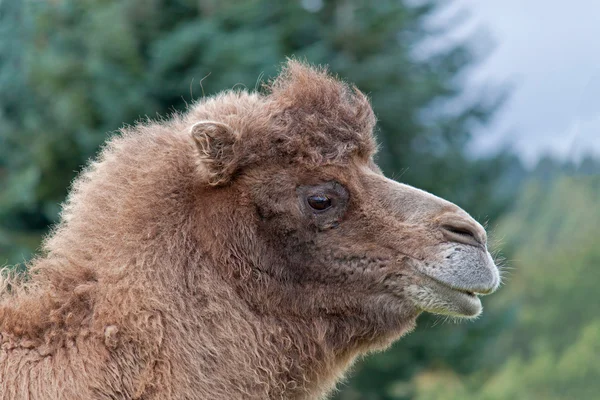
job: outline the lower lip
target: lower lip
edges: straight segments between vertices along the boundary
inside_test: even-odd
[[[470,294],[460,291],[452,291],[459,294],[454,300],[456,300],[450,304],[457,308],[456,311],[463,316],[474,316],[478,315],[481,311],[481,300],[474,294]],[[460,297],[463,300],[459,300]]]
[[[449,306],[442,309],[428,309],[425,306],[424,310],[430,312],[444,314],[452,314],[465,317],[473,317],[477,315],[481,312],[481,302],[479,298],[475,293],[454,289],[428,276],[424,275],[425,278],[431,283],[425,286],[428,286],[433,290],[437,298],[444,301]]]

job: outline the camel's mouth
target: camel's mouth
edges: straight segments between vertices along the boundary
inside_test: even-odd
[[[411,285],[408,289],[408,293],[410,298],[417,307],[422,311],[451,316],[471,318],[478,316],[482,310],[482,305],[477,293],[471,291],[455,288],[426,275],[422,275],[422,280],[419,285]]]
[[[478,316],[482,310],[482,305],[479,296],[493,293],[498,287],[500,280],[498,269],[489,253],[473,246],[443,245],[439,248],[438,260],[418,261],[413,265],[416,278],[414,282],[408,289],[408,296],[419,310],[440,314],[461,317],[472,318]]]

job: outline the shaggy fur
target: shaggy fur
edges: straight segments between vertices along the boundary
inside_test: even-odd
[[[373,163],[375,119],[367,98],[360,91],[329,76],[326,72],[291,60],[264,94],[230,91],[197,103],[186,114],[129,128],[111,140],[74,183],[58,224],[45,242],[42,255],[31,262],[28,277],[5,276],[0,290],[0,399],[299,399],[323,397],[357,355],[386,346],[414,326],[415,319],[432,297],[411,300],[408,293],[418,292],[426,280],[417,268],[434,268],[441,253],[461,246],[483,255],[486,233],[458,207],[428,194],[384,178]],[[439,228],[448,214],[468,225],[463,239]],[[306,201],[316,195],[325,196],[334,203],[325,211],[314,210]]]

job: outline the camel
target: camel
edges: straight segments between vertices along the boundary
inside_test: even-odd
[[[426,192],[386,178],[373,160],[377,146],[373,133],[376,119],[367,97],[355,87],[336,78],[324,68],[289,59],[275,79],[259,92],[229,91],[204,99],[167,120],[147,121],[123,129],[105,145],[98,157],[75,180],[62,210],[60,222],[46,238],[40,255],[31,261],[26,276],[4,271],[0,291],[0,399],[325,399],[355,359],[366,352],[384,349],[414,327],[418,315],[427,312],[471,318],[481,313],[480,295],[492,293],[499,285],[499,272],[487,249],[485,229],[458,206]]]

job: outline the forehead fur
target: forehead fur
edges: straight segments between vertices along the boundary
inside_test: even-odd
[[[319,69],[305,65],[297,61],[289,61],[280,74],[269,86],[269,96],[273,109],[273,122],[277,129],[272,139],[281,144],[286,152],[309,158],[314,162],[342,159],[354,153],[367,158],[375,151],[375,144],[372,133],[376,121],[368,100],[365,95],[356,88],[330,76],[325,69]]]
[[[326,69],[313,67],[295,60],[290,60],[283,67],[278,77],[265,86],[265,92],[261,94],[242,92],[229,92],[201,103],[197,109],[191,113],[192,120],[214,120],[230,125],[239,137],[234,149],[236,168],[242,168],[247,165],[265,160],[287,162],[291,161],[315,166],[343,162],[355,155],[367,160],[377,147],[372,133],[376,120],[367,97],[356,88],[329,75]]]

